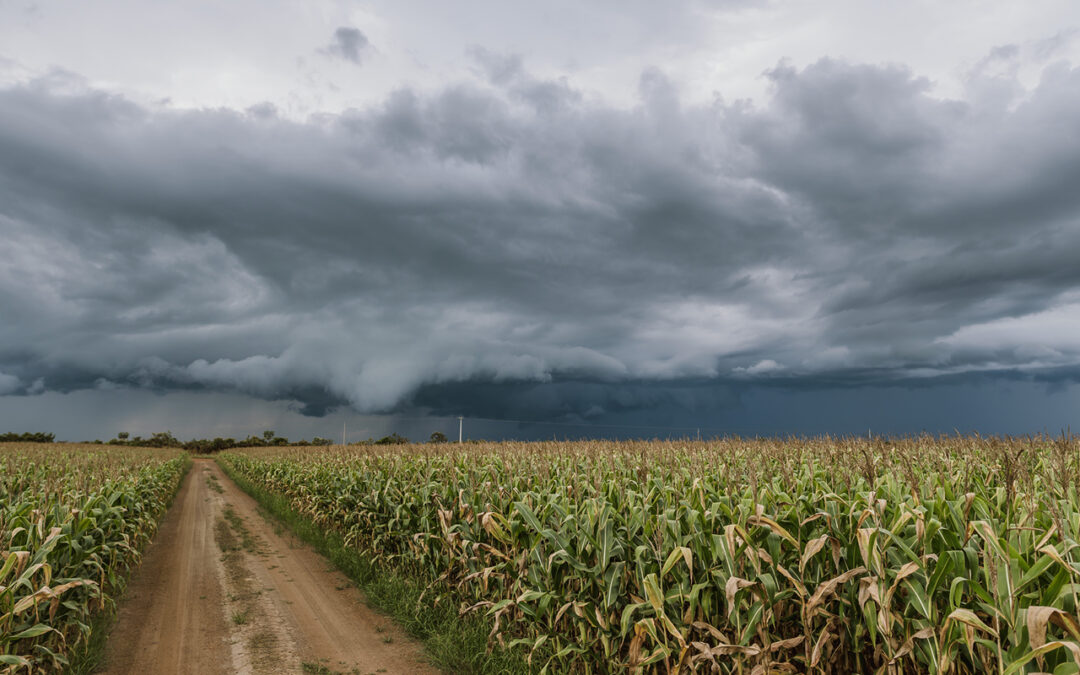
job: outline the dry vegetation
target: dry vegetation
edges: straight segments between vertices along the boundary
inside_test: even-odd
[[[294,507],[369,556],[435,580],[424,601],[460,603],[461,612],[487,615],[492,643],[531,653],[533,668],[560,672],[887,673],[1076,673],[1080,657],[1080,551],[1080,443],[1070,438],[920,438],[888,441],[843,439],[625,443],[603,442],[255,450],[226,453],[221,461],[264,490],[285,496]]]
[[[128,568],[138,559],[140,547],[151,537],[187,466],[186,455],[180,451],[71,445],[16,444],[0,444],[0,672],[51,672],[66,669],[71,654],[89,641],[96,617],[113,606],[113,596],[122,589]]]

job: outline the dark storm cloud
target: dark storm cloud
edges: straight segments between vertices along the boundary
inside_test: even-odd
[[[607,106],[563,81],[536,78],[519,58],[474,49],[478,78],[426,93],[403,88],[376,106],[291,122],[266,105],[248,111],[155,109],[90,88],[69,75],[0,90],[0,224],[5,262],[0,271],[0,393],[28,392],[36,381],[61,392],[90,387],[205,388],[307,402],[307,413],[322,414],[341,401],[361,410],[485,411],[514,419],[595,419],[651,409],[714,409],[734,404],[748,387],[860,386],[976,372],[1054,374],[1080,365],[1080,192],[1080,70],[1050,65],[1036,88],[1001,98],[974,72],[964,99],[930,97],[928,83],[904,68],[823,60],[800,70],[784,63],[767,73],[774,92],[768,101],[687,105],[661,70],[643,72],[636,107]]]
[[[356,27],[343,27],[336,28],[333,37],[333,41],[323,50],[326,54],[346,60],[360,65],[365,51],[369,45],[368,37]]]

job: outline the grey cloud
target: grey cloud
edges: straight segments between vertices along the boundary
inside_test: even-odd
[[[581,102],[582,94],[570,86],[566,79],[546,80],[534,78],[525,68],[523,58],[518,54],[505,54],[492,52],[481,47],[474,46],[466,50],[479,67],[479,73],[491,84],[504,90],[511,99],[526,105],[537,113],[543,115],[551,115],[566,111]]]
[[[151,109],[73,81],[44,81],[0,90],[0,226],[7,262],[0,270],[0,368],[21,383],[43,378],[52,391],[76,391],[106,382],[161,391],[212,389],[277,400],[301,400],[308,414],[324,414],[339,402],[364,411],[421,409],[452,414],[466,401],[509,418],[615,419],[647,408],[715,410],[736,405],[749,386],[789,387],[923,380],[972,372],[1056,372],[1080,365],[1077,257],[1080,252],[1080,138],[1070,130],[1080,115],[1080,71],[1051,65],[1038,86],[1013,102],[934,99],[926,81],[901,66],[871,66],[826,59],[801,69],[783,63],[769,73],[774,95],[766,102],[687,104],[659,69],[642,74],[637,106],[607,106],[564,81],[534,77],[520,58],[473,50],[483,81],[451,83],[434,93],[401,89],[376,106],[298,122],[264,106],[247,111]],[[1045,325],[1046,341],[1009,323]]]
[[[6,374],[0,371],[0,396],[10,394],[15,392],[21,388],[22,384],[19,378],[13,375]]]
[[[692,437],[699,431],[704,438],[726,434],[867,434],[970,431],[1019,434],[1061,431],[1066,420],[1074,420],[1080,392],[1075,371],[1071,379],[973,376],[949,377],[943,381],[907,380],[903,385],[879,386],[840,381],[829,386],[805,382],[789,386],[744,385],[739,388],[706,383],[627,383],[621,386],[566,382],[546,386],[524,383],[458,385],[420,388],[416,400],[465,415],[465,438]],[[51,391],[37,397],[7,396],[0,400],[0,430],[54,430],[64,440],[106,439],[121,431],[146,436],[166,428],[183,439],[222,436],[242,437],[268,428],[294,439],[316,435],[339,438],[345,422],[351,441],[397,432],[421,441],[436,429],[456,439],[457,417],[433,417],[416,407],[385,416],[366,416],[343,409],[327,410],[321,418],[304,415],[300,403],[288,399],[270,403],[235,393],[183,391],[148,395],[144,389],[115,386],[61,394]]]
[[[1070,27],[1062,30],[1047,38],[1038,41],[1033,45],[1032,50],[1036,58],[1043,60],[1049,59],[1054,57],[1065,47],[1074,41],[1080,33],[1080,28]]]
[[[522,57],[518,54],[503,54],[495,53],[482,47],[473,45],[466,52],[474,59],[484,76],[493,84],[499,86],[504,86],[526,75]]]
[[[995,47],[991,49],[988,59],[999,60],[1009,60],[1018,56],[1020,52],[1019,46],[1014,44],[1007,44]]]
[[[370,44],[368,39],[363,32],[354,27],[343,26],[337,28],[334,33],[332,42],[323,50],[326,54],[337,57],[356,64],[360,64]]]

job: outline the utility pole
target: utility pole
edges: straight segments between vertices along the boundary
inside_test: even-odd
[[[459,444],[463,442],[462,440],[463,430],[463,416],[459,416]]]
[[[343,420],[343,427],[342,446],[346,445],[346,428],[347,422]]]

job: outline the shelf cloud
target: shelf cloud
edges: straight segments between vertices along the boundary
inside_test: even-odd
[[[471,69],[435,87],[401,85],[375,101],[306,117],[284,115],[272,102],[247,108],[166,106],[115,91],[74,73],[60,70],[0,86],[0,396],[124,387],[162,392],[207,390],[297,402],[304,414],[321,416],[342,405],[367,414],[421,409],[432,414],[460,414],[470,408],[515,419],[599,419],[615,410],[724,407],[755,388],[914,387],[979,378],[1075,382],[1080,358],[1080,70],[1068,61],[1046,61],[1037,82],[1027,84],[1009,66],[1054,50],[1008,45],[993,49],[965,75],[963,91],[946,96],[911,66],[828,56],[800,65],[780,59],[762,75],[768,93],[758,99],[692,98],[662,65],[641,70],[632,102],[612,101],[549,69],[533,71],[528,56],[475,46],[465,48]],[[355,27],[337,27],[324,53],[367,67],[368,36]]]

